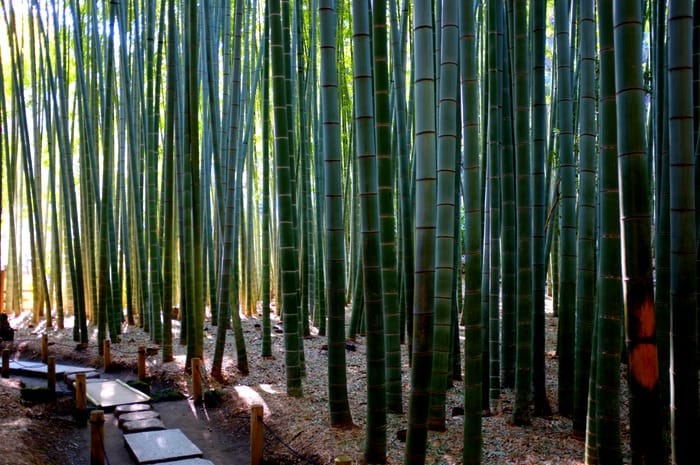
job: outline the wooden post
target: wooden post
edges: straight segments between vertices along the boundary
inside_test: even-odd
[[[90,465],[105,465],[104,434],[104,412],[101,410],[93,410],[90,415],[91,434],[90,449]]]
[[[192,358],[191,364],[192,376],[192,396],[195,402],[201,402],[203,394],[202,384],[201,365],[201,358]]]
[[[74,384],[75,391],[76,407],[74,418],[79,425],[84,426],[87,419],[87,405],[86,382],[86,377],[85,373],[77,373]]]
[[[53,356],[48,356],[47,363],[47,387],[51,394],[55,397],[56,389],[56,357],[52,355]]]
[[[8,349],[3,349],[2,354],[2,377],[4,378],[8,378],[9,376],[10,362],[10,350]]]
[[[350,457],[343,455],[343,456],[336,457],[334,461],[334,465],[352,465],[352,460]]]
[[[110,367],[112,362],[111,359],[111,344],[109,339],[105,339],[103,343],[103,361],[104,371],[106,372],[108,371]]]
[[[86,377],[85,373],[77,373],[76,378],[74,383],[76,399],[76,410],[86,410],[87,406],[86,383]]]
[[[261,462],[263,453],[264,437],[263,410],[263,406],[259,404],[254,404],[251,408],[250,446],[251,465],[259,465]]]
[[[139,381],[145,382],[146,378],[146,351],[144,346],[138,346],[138,377]]]
[[[48,355],[48,335],[49,334],[46,333],[42,334],[41,347],[41,359],[43,363],[47,363]]]

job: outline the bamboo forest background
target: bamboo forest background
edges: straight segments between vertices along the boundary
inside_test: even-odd
[[[345,338],[365,334],[367,351],[367,462],[386,461],[386,414],[401,412],[403,397],[410,396],[406,463],[425,462],[426,430],[445,428],[445,388],[464,376],[464,463],[480,462],[482,414],[496,408],[502,389],[514,389],[513,424],[524,425],[553,409],[573,419],[574,431],[586,437],[586,462],[621,463],[619,407],[621,364],[625,363],[630,392],[632,463],[692,462],[698,426],[698,219],[696,208],[700,146],[700,12],[695,1],[492,0],[392,1],[170,0],[3,0],[0,24],[0,159],[2,240],[0,262],[6,269],[6,311],[20,313],[28,290],[34,318],[52,328],[72,324],[75,341],[87,344],[94,327],[99,340],[118,340],[123,323],[142,325],[170,360],[174,344],[187,344],[187,358],[201,357],[205,317],[217,327],[215,354],[207,354],[213,375],[221,378],[223,357],[233,357],[240,372],[248,372],[248,357],[270,356],[270,311],[283,316],[287,394],[304,395],[303,337],[313,330],[328,337],[328,412],[332,427],[352,424],[347,401]],[[545,295],[551,295],[559,326],[557,403],[551,406],[544,386]],[[240,318],[259,314],[264,321],[261,347],[245,347]],[[402,391],[400,351],[411,353],[410,391]],[[223,354],[227,327],[233,327],[237,354]],[[181,332],[173,333],[171,309],[180,309]]]

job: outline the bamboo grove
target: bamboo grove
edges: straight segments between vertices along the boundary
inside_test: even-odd
[[[363,334],[367,347],[366,462],[385,463],[387,414],[409,416],[405,464],[425,463],[427,431],[445,429],[445,392],[454,380],[464,379],[464,464],[481,462],[481,415],[498,410],[502,390],[514,390],[513,424],[524,425],[554,410],[573,419],[574,433],[586,438],[586,464],[623,463],[620,434],[620,371],[629,384],[632,464],[694,463],[698,425],[698,282],[700,223],[696,207],[700,145],[700,9],[690,1],[496,0],[389,1],[279,0],[2,0],[0,54],[1,262],[6,269],[6,311],[20,312],[23,289],[32,289],[33,316],[51,328],[71,324],[75,340],[86,345],[94,327],[99,339],[119,340],[123,324],[142,326],[161,347],[164,362],[173,358],[173,344],[187,345],[187,358],[202,357],[205,319],[216,327],[216,349],[208,363],[214,376],[221,377],[227,327],[234,331],[237,370],[246,374],[249,357],[270,356],[270,312],[283,316],[287,395],[304,396],[304,338],[314,327],[328,339],[328,414],[331,427],[352,426],[348,403],[344,340]],[[545,304],[550,294],[558,324],[558,392],[551,404],[545,389]],[[240,318],[260,314],[264,323],[261,347],[245,347]],[[411,380],[401,380],[401,351],[411,355]],[[180,332],[174,332],[172,309],[179,309]]]

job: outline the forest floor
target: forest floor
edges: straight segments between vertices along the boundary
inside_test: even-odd
[[[233,442],[245,443],[248,439],[250,406],[256,402],[264,405],[266,431],[264,457],[266,463],[331,464],[337,456],[346,455],[353,459],[353,463],[362,463],[366,409],[365,349],[363,338],[359,338],[347,355],[349,400],[355,428],[347,430],[330,429],[327,402],[327,354],[325,337],[313,336],[304,341],[307,375],[303,383],[304,397],[291,399],[285,392],[284,341],[277,321],[277,330],[273,329],[272,358],[266,359],[259,355],[261,346],[260,321],[256,318],[243,318],[243,324],[247,347],[250,374],[244,377],[236,368],[234,337],[229,330],[223,370],[227,382],[220,384],[208,377],[205,387],[218,390],[222,395],[222,405],[207,411],[218,434]],[[89,453],[85,428],[77,426],[71,416],[72,406],[70,396],[51,404],[25,405],[20,401],[19,382],[12,378],[0,380],[0,464],[26,465],[43,464],[89,464]],[[557,415],[533,418],[531,426],[521,427],[510,425],[514,393],[505,389],[496,407],[483,421],[483,464],[583,464],[585,442],[573,435],[571,420]],[[463,406],[462,381],[456,381],[447,394],[447,431],[429,432],[426,464],[458,464],[462,462],[463,416],[452,411]],[[72,338],[72,329],[49,330],[50,353],[56,356],[57,362],[101,367],[102,361],[96,350],[94,332],[87,349],[77,350]],[[186,395],[191,391],[184,373],[185,347],[174,344],[175,362],[160,363],[160,353],[148,358],[148,374],[152,383],[173,388]],[[135,327],[125,327],[120,343],[112,343],[113,365],[131,379],[136,378],[136,352],[138,345],[153,346],[147,334]],[[9,321],[16,330],[12,358],[39,359],[41,325],[32,325],[27,312]],[[555,349],[557,319],[548,313],[546,319],[546,361],[548,397],[553,409],[557,407],[557,360]],[[407,415],[389,414],[387,420],[387,464],[402,464],[405,445],[397,436],[407,428]],[[629,462],[627,415],[627,392],[623,383],[622,394],[622,443],[625,462]],[[208,373],[215,344],[215,329],[208,325],[205,330],[205,366]],[[406,358],[406,348],[402,346],[403,360],[404,410],[408,412],[408,398],[410,373]]]

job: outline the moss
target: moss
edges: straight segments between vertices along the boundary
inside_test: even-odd
[[[55,393],[47,388],[45,387],[23,387],[20,392],[21,398],[24,403],[29,404],[47,403],[55,400]]]
[[[127,381],[127,384],[132,387],[142,392],[147,395],[150,395],[151,391],[150,383],[149,385],[148,383],[138,380],[129,380],[131,381]]]
[[[176,389],[168,388],[162,390],[153,392],[151,395],[152,401],[154,402],[175,401],[184,399],[186,397]]]

